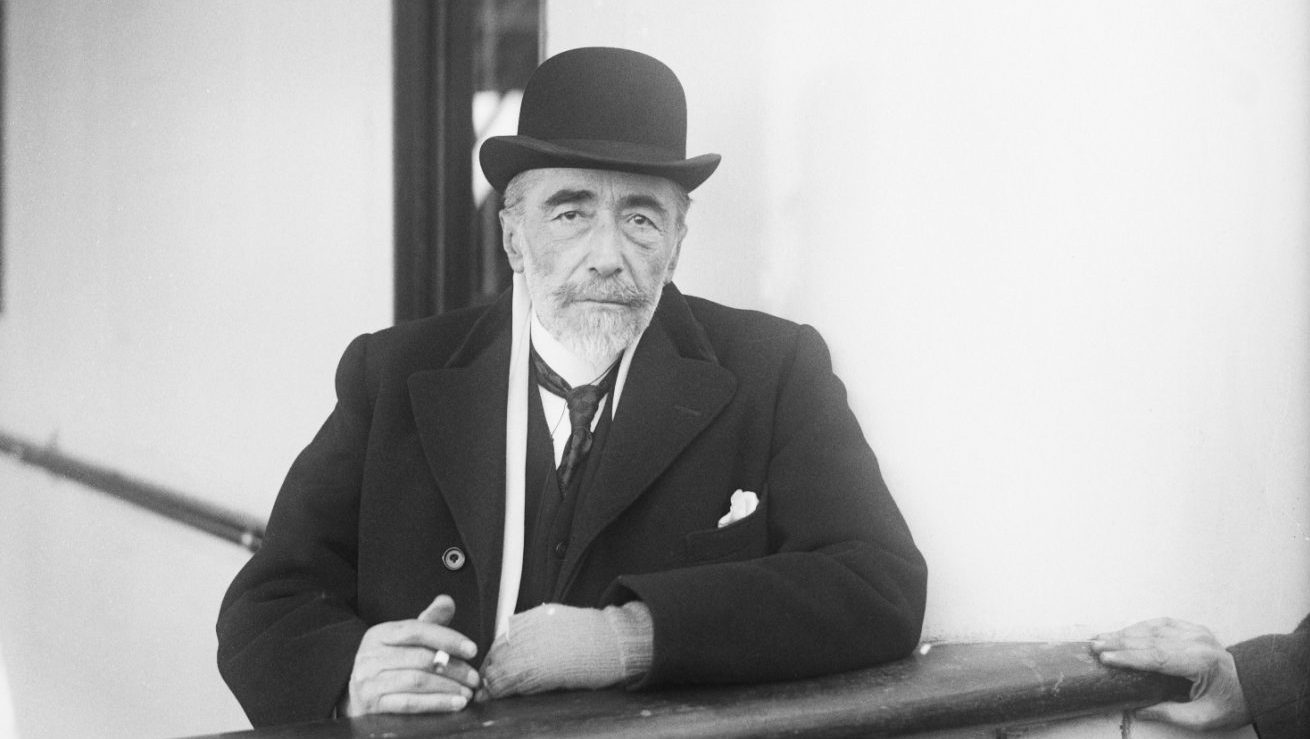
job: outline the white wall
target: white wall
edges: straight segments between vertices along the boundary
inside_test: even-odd
[[[391,322],[391,130],[390,9],[387,3],[240,0],[235,2],[12,0],[6,3],[4,214],[4,308],[0,315],[0,427],[93,461],[264,517],[289,463],[331,409],[334,364],[350,337]],[[0,458],[0,637],[18,728],[23,737],[180,735],[249,727],[215,669],[213,625],[222,591],[245,559],[244,550]]]
[[[1310,310],[1310,3],[1219,0],[961,2],[556,0],[549,3],[546,45],[550,54],[581,45],[620,45],[654,54],[678,71],[690,99],[689,153],[722,152],[721,170],[695,193],[678,281],[684,291],[813,323],[825,334],[869,438],[930,565],[928,639],[1075,639],[1165,613],[1211,625],[1226,642],[1290,628],[1310,610]]]

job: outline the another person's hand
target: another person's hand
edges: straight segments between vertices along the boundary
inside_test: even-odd
[[[466,662],[477,654],[477,647],[472,641],[448,626],[454,615],[455,603],[448,595],[439,595],[416,619],[379,623],[365,633],[357,652],[347,695],[342,704],[346,716],[356,716],[372,713],[422,713],[458,711],[466,706],[479,686],[479,674]]]
[[[1232,656],[1207,628],[1199,625],[1167,618],[1141,622],[1116,632],[1098,635],[1091,642],[1091,650],[1108,666],[1150,671],[1183,677],[1192,681],[1191,700],[1187,702],[1165,702],[1136,711],[1135,715],[1140,719],[1164,721],[1195,730],[1231,729],[1246,725],[1251,720]]]
[[[600,689],[638,678],[648,671],[652,656],[653,635],[649,612],[644,604],[634,601],[622,606],[611,606],[603,610],[571,607],[559,604],[544,604],[512,616],[506,632],[494,641],[483,664],[484,691],[479,692],[479,700],[557,690]]]

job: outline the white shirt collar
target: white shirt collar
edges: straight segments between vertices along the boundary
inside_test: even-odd
[[[529,308],[530,318],[529,325],[529,334],[537,351],[547,364],[574,386],[591,382],[610,365],[597,367],[579,357],[557,340],[540,323],[533,308]],[[644,330],[622,352],[622,356],[612,393],[611,414],[616,414],[636,348],[644,334]],[[553,395],[546,392],[543,396],[543,403],[549,403]],[[578,376],[583,379],[575,381]]]

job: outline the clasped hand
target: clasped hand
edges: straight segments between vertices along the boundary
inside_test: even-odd
[[[456,608],[450,596],[440,595],[417,619],[381,623],[369,629],[361,641],[343,708],[346,714],[451,712],[462,710],[475,695],[481,700],[556,690],[597,689],[615,685],[643,674],[650,661],[649,612],[638,602],[596,610],[548,603],[510,617],[507,632],[496,638],[483,664],[483,677],[466,662],[477,654],[476,644],[448,626]],[[444,666],[434,659],[440,650],[450,656]],[[628,634],[631,653],[621,644],[620,633]]]
[[[455,612],[455,603],[448,595],[440,595],[415,619],[380,623],[370,628],[365,634],[358,649],[343,709],[347,716],[356,716],[372,713],[422,713],[459,711],[467,705],[480,685],[479,675],[467,662],[477,654],[476,644],[449,626]],[[449,656],[444,665],[437,655],[439,650]]]
[[[629,675],[629,666],[625,661],[616,630],[610,619],[622,617],[616,607],[603,610],[565,606],[557,603],[547,603],[514,615],[509,620],[507,632],[497,637],[490,649],[483,665],[485,689],[478,692],[478,700],[559,690],[600,689],[622,683]]]

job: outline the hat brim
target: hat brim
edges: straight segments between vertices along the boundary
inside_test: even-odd
[[[484,142],[479,153],[479,161],[488,182],[501,193],[512,178],[525,170],[544,168],[578,168],[622,171],[661,177],[674,181],[689,191],[703,183],[718,167],[721,157],[717,154],[706,154],[686,159],[678,158],[658,149],[621,142],[589,141],[552,142],[525,136],[493,136]]]

